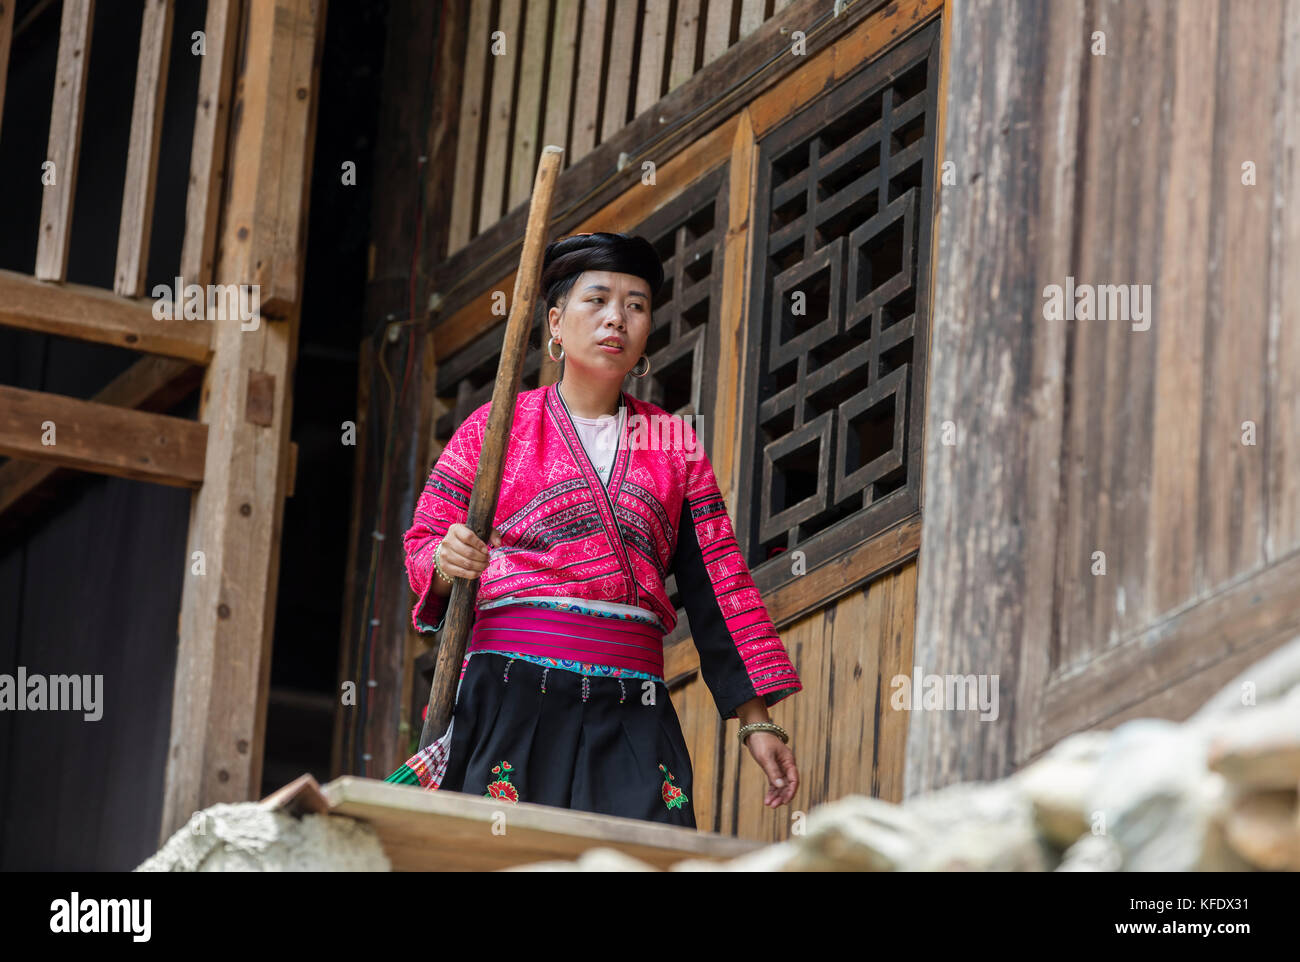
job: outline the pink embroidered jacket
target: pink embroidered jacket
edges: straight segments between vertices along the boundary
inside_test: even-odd
[[[801,682],[769,617],[740,550],[709,459],[688,422],[656,406],[622,394],[628,413],[606,488],[597,477],[558,391],[552,385],[520,393],[517,398],[494,525],[503,537],[479,579],[478,603],[521,595],[571,596],[638,606],[654,613],[670,633],[678,620],[663,583],[673,573],[687,613],[704,680],[723,718],[736,717],[738,705],[761,695],[769,706],[802,689]],[[403,540],[409,581],[418,598],[411,617],[418,631],[440,630],[447,600],[432,591],[435,547],[453,523],[464,523],[491,402],[476,408],[456,430],[432,470]]]

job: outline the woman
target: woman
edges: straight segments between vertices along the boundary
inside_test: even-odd
[[[765,803],[773,808],[791,801],[799,779],[786,733],[770,721],[766,708],[802,688],[737,545],[710,462],[687,422],[621,391],[626,375],[645,376],[653,299],[663,283],[663,265],[648,240],[618,233],[569,236],[548,245],[540,284],[548,302],[549,356],[562,362],[560,382],[518,394],[494,527],[486,545],[464,524],[490,402],[475,410],[455,432],[432,471],[404,540],[410,584],[419,597],[412,620],[421,632],[440,630],[453,578],[479,578],[474,622],[448,731],[386,780],[695,827],[691,759],[663,677],[663,638],[677,620],[663,583],[675,572],[704,678],[722,717],[740,719],[739,735],[769,780]]]

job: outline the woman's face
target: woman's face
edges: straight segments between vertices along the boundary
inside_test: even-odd
[[[642,278],[629,274],[605,271],[584,271],[576,280],[565,300],[549,310],[548,317],[551,334],[563,348],[566,367],[574,367],[587,376],[621,381],[638,362],[643,355],[651,324],[649,286]],[[617,349],[602,342],[619,341]]]

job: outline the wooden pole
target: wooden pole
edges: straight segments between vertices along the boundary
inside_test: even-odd
[[[489,537],[498,502],[501,478],[534,308],[555,189],[564,149],[549,145],[542,150],[532,196],[516,282],[487,423],[467,515],[467,526],[486,543]],[[478,579],[454,579],[419,746],[422,750],[446,730],[452,716],[458,678],[474,608]]]

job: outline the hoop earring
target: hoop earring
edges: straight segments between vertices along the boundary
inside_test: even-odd
[[[643,378],[648,374],[651,366],[648,355],[643,355],[640,360],[644,360],[646,363],[645,371],[638,373],[635,366],[630,372],[634,377]],[[638,361],[639,366],[640,361]]]
[[[552,346],[555,342],[555,337],[553,336],[548,340],[547,349],[547,353],[551,360],[557,363],[563,359],[565,355],[564,349],[561,343],[561,352],[559,358],[555,357],[552,351]]]

